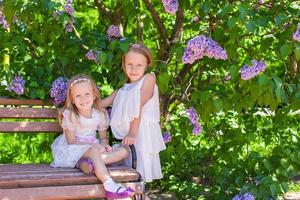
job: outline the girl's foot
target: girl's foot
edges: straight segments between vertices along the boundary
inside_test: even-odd
[[[127,198],[133,195],[134,195],[134,191],[130,188],[126,188],[121,186],[115,182],[110,178],[108,178],[103,184],[105,191],[105,195],[107,199],[122,199]]]
[[[92,174],[94,173],[94,169],[92,161],[90,159],[83,157],[85,158],[80,158],[80,159],[77,164],[78,168],[83,172],[86,174]]]
[[[105,197],[108,199],[124,199],[129,197],[133,195],[134,195],[134,191],[130,188],[119,187],[116,192],[112,192],[108,191],[105,190]]]

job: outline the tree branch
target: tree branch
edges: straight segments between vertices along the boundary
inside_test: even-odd
[[[143,0],[145,4],[148,11],[150,12],[154,22],[157,27],[158,30],[163,43],[163,48],[165,48],[169,46],[169,41],[168,39],[166,30],[162,21],[159,16],[159,15],[149,0]]]
[[[98,0],[94,0],[94,3],[97,8],[98,8],[100,14],[101,13],[105,13],[103,14],[109,18],[112,18],[112,14],[110,10],[101,2]]]
[[[170,42],[174,44],[174,43],[178,42],[179,38],[180,38],[180,34],[182,30],[183,25],[184,13],[183,9],[180,6],[178,10],[176,13],[176,19],[174,28],[172,32],[171,39],[170,37]]]

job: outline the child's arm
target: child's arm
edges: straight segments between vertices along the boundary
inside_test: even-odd
[[[102,144],[108,153],[109,152],[112,151],[112,147],[108,144],[107,133],[106,131],[102,131],[98,130],[100,142],[101,146]]]
[[[145,77],[143,84],[140,90],[141,97],[141,101],[140,112],[141,113],[142,108],[153,95],[155,85],[156,81],[156,78],[154,74],[147,74]],[[131,120],[129,132],[127,136],[125,136],[122,142],[123,144],[130,145],[135,143],[135,140],[139,126],[140,122],[140,116],[139,118],[135,118],[132,122]]]
[[[68,129],[64,129],[64,133],[66,137],[67,143],[70,144],[80,144],[78,145],[83,144],[87,144],[83,142],[79,142],[76,140],[74,131]]]
[[[112,104],[117,93],[117,90],[115,91],[109,96],[103,99],[101,99],[101,104],[103,108],[105,108],[111,105],[112,105]]]

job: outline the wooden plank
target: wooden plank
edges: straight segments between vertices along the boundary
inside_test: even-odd
[[[62,132],[62,130],[58,123],[54,122],[0,122],[0,132],[6,133],[25,132],[32,132],[36,133],[41,132],[48,132],[55,133]]]
[[[29,118],[48,119],[56,119],[58,114],[58,113],[57,109],[47,108],[0,108],[0,118]]]
[[[91,184],[89,185],[68,186],[52,187],[43,187],[29,188],[7,189],[0,189],[0,200],[18,200],[22,199],[31,200],[48,200],[53,199],[57,200],[64,199],[72,199],[95,198],[104,198],[104,190],[102,185],[96,184]],[[144,193],[144,186],[143,182],[133,182],[124,184],[125,186],[130,187],[134,190],[136,195]]]
[[[4,98],[0,98],[0,105],[52,105],[50,104],[45,102],[41,100],[24,99],[18,99]]]
[[[81,185],[83,183],[88,184],[92,184],[101,183],[95,175],[87,175],[83,174],[80,170],[71,168],[53,168],[48,165],[36,165],[34,168],[34,165],[0,165],[0,188],[36,187],[47,186],[77,185]],[[134,170],[128,167],[120,166],[116,167],[108,167],[109,174],[115,181],[120,182],[137,181],[139,178],[139,174]],[[23,166],[23,168],[20,167]]]

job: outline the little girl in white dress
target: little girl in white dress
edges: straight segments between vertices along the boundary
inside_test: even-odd
[[[111,128],[114,135],[117,139],[122,139],[122,143],[127,145],[134,144],[136,148],[137,158],[137,170],[142,176],[144,181],[150,182],[154,179],[161,179],[163,176],[161,170],[159,152],[166,148],[162,135],[159,122],[160,120],[159,99],[158,88],[156,84],[156,79],[154,74],[152,73],[145,74],[145,71],[151,63],[151,57],[149,49],[140,44],[135,44],[130,47],[129,51],[123,58],[123,70],[125,73],[127,79],[127,83],[121,88],[110,96],[102,100],[103,105],[108,106],[112,101],[113,103],[111,114]]]
[[[122,199],[132,196],[135,192],[130,188],[126,188],[121,186],[112,180],[105,165],[119,162],[128,156],[128,150],[123,146],[113,150],[108,144],[106,130],[109,123],[107,112],[101,107],[100,94],[93,80],[85,75],[77,75],[69,80],[66,101],[64,107],[59,111],[63,114],[59,115],[59,120],[63,129],[63,134],[58,137],[51,146],[54,160],[50,165],[54,167],[69,167],[73,168],[77,165],[85,173],[93,171],[103,184],[105,191],[106,199]],[[99,138],[97,138],[97,130],[99,133]]]

